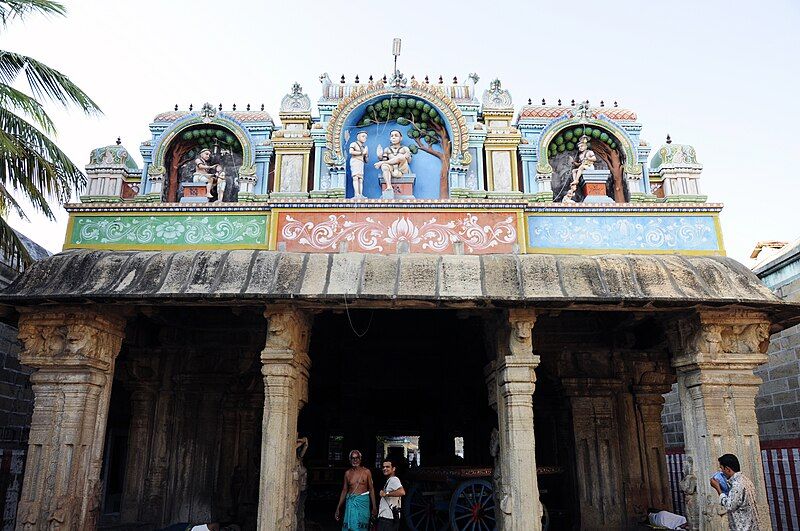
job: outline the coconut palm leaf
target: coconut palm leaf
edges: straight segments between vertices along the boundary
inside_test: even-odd
[[[0,183],[26,194],[36,208],[52,219],[53,213],[47,201],[47,197],[51,197],[62,203],[70,200],[73,190],[83,187],[86,182],[85,176],[56,145],[39,130],[12,112],[0,107]],[[5,201],[7,207],[7,202],[0,193],[0,211]]]
[[[0,51],[0,82],[11,86],[19,75],[24,74],[35,99],[47,98],[66,106],[75,105],[88,114],[101,114],[100,110],[96,103],[62,73],[32,58],[14,52]]]
[[[85,185],[86,179],[82,172],[47,136],[55,133],[55,126],[39,101],[47,99],[66,107],[77,106],[86,114],[101,114],[98,106],[78,87],[60,72],[34,59],[18,53],[0,50],[0,252],[10,259],[27,263],[32,259],[19,237],[8,225],[5,216],[11,210],[23,218],[27,218],[16,197],[25,196],[37,210],[54,220],[54,213],[48,201],[54,200],[61,204],[70,200],[74,192]],[[61,3],[50,0],[0,0],[0,28],[4,28],[12,19],[20,19],[30,14],[65,15],[65,8]],[[29,86],[29,94],[12,87],[23,76]]]
[[[55,126],[43,107],[38,101],[24,93],[0,82],[0,107],[10,110],[19,111],[34,121],[36,125],[40,128],[47,134],[53,134],[55,131]]]
[[[0,25],[6,26],[11,19],[18,18],[22,18],[28,14],[37,12],[46,15],[56,15],[63,16],[67,12],[62,4],[49,0],[4,0],[0,2]]]

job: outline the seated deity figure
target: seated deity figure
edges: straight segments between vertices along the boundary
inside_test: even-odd
[[[394,194],[391,182],[392,177],[400,177],[410,172],[409,162],[411,161],[412,155],[409,148],[401,144],[402,134],[399,130],[392,130],[390,133],[390,146],[384,149],[378,144],[377,151],[377,156],[379,161],[374,164],[374,167],[380,169],[382,173],[386,187],[382,197],[391,199],[394,198]]]
[[[209,149],[203,149],[198,155],[194,162],[196,166],[195,172],[193,176],[193,182],[198,183],[205,183],[207,192],[206,197],[211,198],[211,191],[217,177],[214,175],[222,170],[222,166],[217,164],[210,164],[211,152]]]
[[[366,145],[367,135],[367,131],[358,131],[356,138],[356,142],[351,143],[349,147],[350,161],[350,167],[354,192],[354,199],[364,198],[363,191],[363,186],[364,168],[365,164],[368,160],[368,150]]]
[[[589,149],[589,136],[584,135],[579,139],[578,146],[578,154],[573,164],[574,168],[572,171],[573,178],[572,183],[577,186],[584,171],[589,170],[594,170],[594,164],[597,160],[595,153]]]

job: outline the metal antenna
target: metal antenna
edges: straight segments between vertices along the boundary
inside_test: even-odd
[[[397,59],[401,52],[401,38],[393,38],[392,53],[394,57],[394,72],[397,73]]]

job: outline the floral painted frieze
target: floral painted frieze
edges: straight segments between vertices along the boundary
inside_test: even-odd
[[[624,250],[661,252],[680,251],[721,251],[721,242],[718,237],[716,221],[713,216],[593,216],[528,216],[529,249],[567,249]]]
[[[518,236],[516,215],[502,212],[414,212],[401,214],[389,212],[341,213],[334,214],[319,212],[282,212],[278,219],[278,242],[285,244],[287,251],[308,252],[336,252],[344,242],[348,251],[390,254],[398,251],[398,245],[409,252],[449,254],[462,251],[467,254],[504,253],[513,252]]]
[[[210,215],[192,216],[186,215],[134,216],[78,216],[73,220],[68,246],[100,248],[105,247],[156,248],[188,247],[241,246],[254,245],[265,246],[267,239],[267,217],[262,215]]]

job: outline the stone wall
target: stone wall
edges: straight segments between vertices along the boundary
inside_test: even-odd
[[[33,406],[33,395],[29,380],[31,370],[20,365],[19,360],[20,345],[16,338],[18,329],[0,323],[0,504],[3,530],[14,528],[17,503],[22,485],[22,477]]]
[[[764,381],[760,388],[756,400],[760,434],[762,440],[800,439],[800,358],[800,324],[773,335],[770,344],[768,363],[759,368],[756,372]],[[776,289],[775,293],[786,301],[800,302],[800,277]]]
[[[677,384],[673,384],[670,393],[664,395],[665,399],[664,407],[662,413],[662,425],[664,433],[665,444],[667,448],[684,447],[684,438],[681,415],[681,407],[677,389]]]

